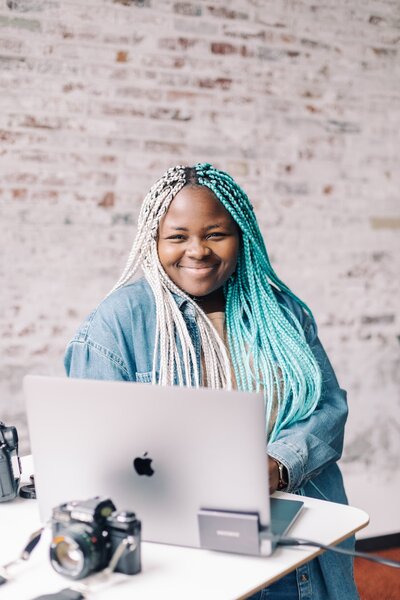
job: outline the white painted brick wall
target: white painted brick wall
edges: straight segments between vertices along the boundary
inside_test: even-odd
[[[181,2],[146,0],[3,0],[0,4],[0,214],[1,224],[0,409],[3,420],[18,423],[24,451],[28,448],[20,378],[28,372],[61,374],[63,349],[79,323],[113,285],[125,261],[134,233],[139,204],[153,181],[171,164],[208,161],[236,176],[254,202],[275,268],[283,279],[312,306],[320,326],[320,333],[343,387],[349,391],[350,414],[343,466],[351,501],[370,511],[372,522],[366,536],[400,530],[397,508],[387,500],[399,491],[399,365],[400,180],[399,157],[400,103],[400,12],[397,0],[281,1],[246,0]],[[384,497],[389,506],[383,516],[379,506]]]

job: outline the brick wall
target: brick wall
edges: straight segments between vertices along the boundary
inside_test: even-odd
[[[400,171],[399,167],[400,91],[400,12],[397,0],[330,0],[326,2],[254,0],[181,2],[146,0],[0,0],[0,217],[1,221],[0,402],[1,418],[19,424],[23,449],[28,449],[20,379],[27,372],[62,374],[62,350],[79,323],[113,285],[123,267],[134,233],[139,204],[153,181],[171,164],[207,161],[230,172],[247,191],[256,208],[274,266],[282,278],[313,308],[320,326],[320,334],[343,385],[349,392],[350,415],[343,467],[352,500],[372,512],[373,532],[400,531],[398,512],[393,505],[383,518],[378,513],[381,485],[389,496],[399,484],[399,289]]]

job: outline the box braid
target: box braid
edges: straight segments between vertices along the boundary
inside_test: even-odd
[[[200,185],[208,187],[228,211],[239,226],[242,238],[236,271],[224,286],[226,301],[226,323],[229,349],[238,389],[250,391],[265,391],[267,432],[273,411],[279,410],[270,434],[270,442],[275,439],[280,430],[299,420],[307,418],[315,408],[321,393],[321,375],[319,367],[306,341],[301,325],[293,314],[278,303],[271,285],[287,293],[312,317],[310,310],[276,275],[270,263],[264,242],[251,205],[246,195],[230,176],[206,163],[199,163],[192,168],[177,166],[169,169],[152,187],[145,198],[139,214],[137,234],[125,268],[119,280],[110,293],[123,286],[128,282],[140,266],[153,291],[156,304],[156,334],[152,381],[161,385],[185,385],[197,387],[201,384],[195,349],[185,322],[172,294],[183,296],[194,307],[205,364],[205,384],[210,387],[232,389],[231,364],[224,344],[208,317],[194,300],[171,281],[160,264],[157,251],[157,238],[160,219],[167,211],[172,200],[185,185]]]

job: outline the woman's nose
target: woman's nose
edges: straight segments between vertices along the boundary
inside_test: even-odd
[[[200,240],[192,240],[188,246],[186,252],[189,257],[199,260],[210,255],[212,250],[205,243]]]

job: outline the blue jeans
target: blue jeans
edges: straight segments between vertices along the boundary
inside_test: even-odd
[[[248,600],[299,600],[299,596],[297,584],[296,571],[293,571],[279,580],[248,598]]]

